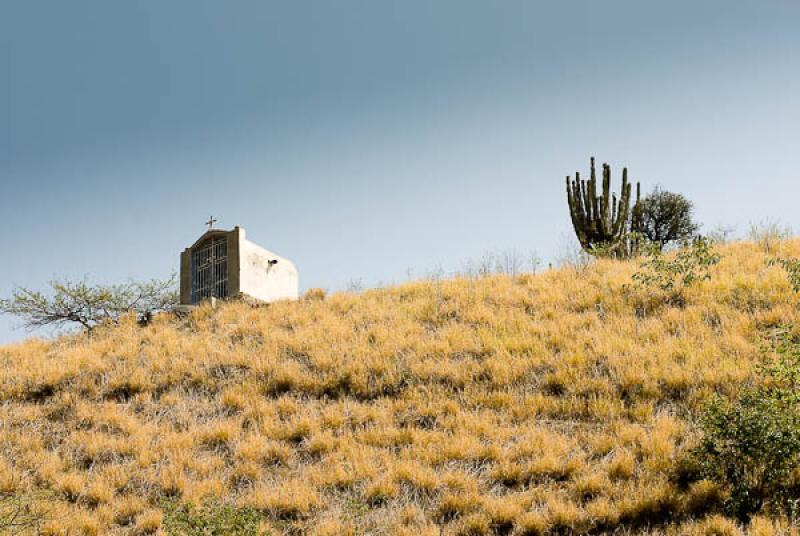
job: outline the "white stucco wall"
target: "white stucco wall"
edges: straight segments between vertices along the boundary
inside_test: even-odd
[[[269,302],[284,299],[294,300],[298,298],[299,288],[298,273],[293,263],[243,238],[240,241],[240,292],[262,301]],[[269,260],[277,260],[277,264],[270,264]]]

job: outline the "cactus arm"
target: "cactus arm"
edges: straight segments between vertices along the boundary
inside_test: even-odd
[[[585,223],[582,211],[582,205],[580,201],[580,190],[578,184],[570,181],[570,177],[566,176],[566,189],[571,218],[577,237],[583,248],[588,248],[588,238],[585,232]]]
[[[573,181],[573,188],[574,202],[576,213],[579,218],[581,225],[585,225],[586,221],[586,216],[582,199],[581,184],[577,181]]]
[[[613,218],[612,211],[609,210],[609,205],[611,197],[610,186],[610,166],[604,166],[602,189],[602,221],[604,228],[604,232],[609,233],[612,227]]]
[[[612,194],[612,200],[611,204],[612,210],[612,221],[616,221],[617,219],[618,208],[617,205],[617,198],[616,194]]]

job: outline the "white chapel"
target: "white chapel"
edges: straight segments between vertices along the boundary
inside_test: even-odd
[[[183,251],[180,257],[180,305],[195,305],[206,299],[243,298],[265,303],[281,300],[294,300],[298,298],[299,287],[297,270],[292,262],[265,249],[246,239],[245,230],[237,225],[233,230],[213,229],[213,217],[208,224],[210,228],[194,244]]]

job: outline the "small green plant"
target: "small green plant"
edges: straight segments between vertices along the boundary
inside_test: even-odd
[[[650,245],[646,250],[646,258],[640,265],[642,270],[632,275],[634,285],[653,290],[658,290],[666,294],[666,301],[673,305],[683,305],[685,301],[684,290],[697,283],[711,278],[710,269],[720,261],[721,257],[715,250],[710,241],[703,237],[698,237],[685,247],[673,253],[665,254],[658,245]]]
[[[27,493],[19,493],[1,492],[0,497],[0,534],[17,534],[29,531],[39,534],[39,529],[48,516],[48,512],[43,507],[50,497],[41,494]]]
[[[719,484],[727,493],[725,507],[728,513],[746,521],[767,506],[775,512],[786,512],[791,507],[790,476],[800,463],[800,394],[797,389],[800,379],[800,345],[783,335],[775,347],[777,359],[767,360],[760,366],[757,385],[743,391],[738,398],[716,397],[707,407],[699,422],[701,439],[689,456],[690,463],[699,468],[700,476]]]
[[[787,259],[785,258],[773,258],[768,261],[768,266],[780,266],[786,271],[788,278],[794,292],[800,292],[800,260],[792,258]]]
[[[184,504],[169,503],[165,504],[164,528],[167,534],[178,536],[226,536],[230,535],[245,536],[257,536],[259,524],[262,519],[262,515],[252,508],[240,508],[230,505],[213,502],[207,502],[199,506],[190,503]]]

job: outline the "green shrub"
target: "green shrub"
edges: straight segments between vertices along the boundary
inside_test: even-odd
[[[202,505],[169,503],[165,505],[164,528],[167,534],[185,536],[227,536],[231,535],[244,536],[257,536],[259,524],[263,517],[256,510],[249,508],[239,508],[229,505],[213,502],[209,502]]]
[[[796,342],[783,338],[776,348],[777,359],[764,363],[757,385],[744,390],[738,399],[718,397],[710,403],[700,421],[701,440],[689,456],[699,468],[700,476],[718,483],[728,494],[725,504],[728,513],[745,521],[766,507],[776,511],[784,511],[790,506],[791,496],[789,482],[791,473],[800,463],[800,396],[796,389],[800,375],[800,348]]]

